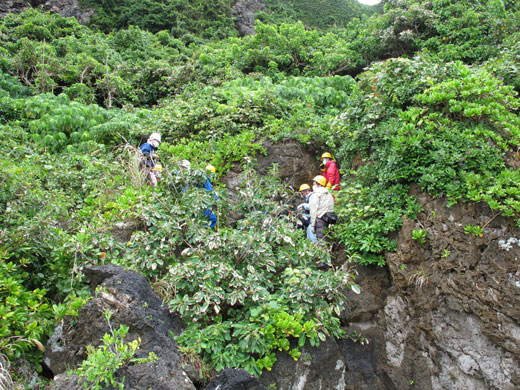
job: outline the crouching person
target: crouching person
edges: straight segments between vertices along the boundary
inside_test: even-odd
[[[325,237],[324,228],[334,222],[326,217],[335,216],[334,211],[334,200],[332,195],[331,195],[326,187],[327,181],[324,176],[318,175],[313,180],[312,194],[309,198],[310,225],[311,231],[315,234],[318,241],[323,242]]]
[[[312,195],[312,191],[311,187],[307,184],[302,184],[299,189],[301,195],[305,202],[296,207],[299,212],[297,216],[300,227],[305,230],[306,236],[309,240],[313,242],[317,242],[317,238],[312,229],[310,222],[310,209],[309,200]]]

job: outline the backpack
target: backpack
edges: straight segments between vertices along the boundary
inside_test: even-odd
[[[333,212],[326,212],[321,218],[324,222],[330,225],[331,224],[336,224],[338,219],[337,214],[336,214]]]

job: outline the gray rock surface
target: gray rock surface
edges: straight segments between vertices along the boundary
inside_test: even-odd
[[[204,390],[267,390],[267,387],[260,382],[260,380],[245,370],[233,368],[227,368],[218,373],[218,374],[208,385]]]
[[[2,0],[0,3],[0,17],[2,17],[8,13],[19,13],[30,7],[36,8],[41,7],[46,11],[50,11],[58,14],[63,17],[75,17],[80,24],[87,24],[94,13],[93,9],[89,8],[83,8],[81,5],[79,0],[29,0],[31,1],[23,0]]]
[[[267,8],[262,0],[237,0],[232,6],[232,13],[235,20],[236,27],[239,32],[240,36],[253,35],[257,32],[254,27],[255,13],[260,10],[266,10]]]
[[[86,357],[86,345],[99,346],[104,334],[111,332],[103,313],[108,310],[112,313],[111,326],[117,330],[121,324],[130,326],[125,342],[141,338],[141,343],[134,357],[147,357],[149,352],[153,352],[159,357],[157,361],[143,364],[129,365],[122,368],[116,373],[118,378],[125,377],[125,390],[136,390],[152,388],[156,390],[166,389],[194,390],[195,387],[182,368],[181,358],[176,345],[170,333],[179,334],[183,328],[181,322],[170,314],[153,291],[144,277],[133,271],[126,271],[120,267],[111,265],[99,267],[89,267],[84,271],[91,283],[93,298],[83,306],[78,317],[67,317],[56,329],[46,347],[44,361],[55,375],[60,374],[54,381],[53,390],[77,387],[76,378],[67,376],[66,371],[77,367]]]

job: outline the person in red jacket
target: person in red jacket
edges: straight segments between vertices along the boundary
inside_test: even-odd
[[[321,157],[323,170],[322,175],[326,178],[327,182],[326,188],[338,191],[340,190],[340,173],[336,163],[332,158],[332,155],[328,152],[324,152]]]

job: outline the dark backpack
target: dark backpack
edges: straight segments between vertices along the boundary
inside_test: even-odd
[[[338,219],[337,215],[333,212],[326,212],[321,218],[324,222],[330,225],[331,224],[336,224]]]

